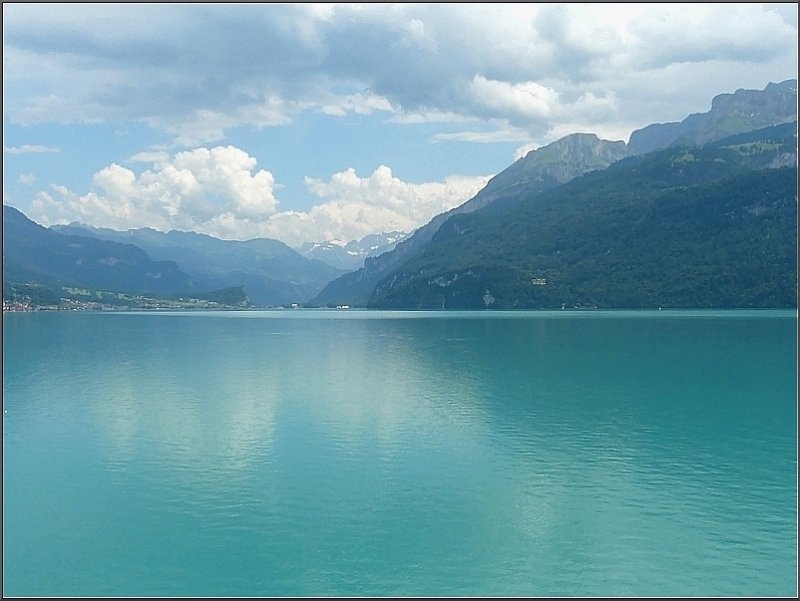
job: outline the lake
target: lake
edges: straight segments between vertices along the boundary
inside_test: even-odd
[[[797,315],[795,311],[599,311],[437,312],[342,310],[278,310],[230,312],[44,312],[3,314],[3,593],[13,596],[797,596]]]

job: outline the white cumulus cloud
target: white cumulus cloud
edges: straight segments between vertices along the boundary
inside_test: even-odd
[[[171,229],[197,230],[228,237],[236,234],[236,225],[246,226],[268,218],[276,210],[277,202],[273,194],[274,179],[270,171],[255,170],[256,160],[240,149],[228,146],[209,149],[201,148],[178,153],[169,160],[155,164],[153,168],[138,174],[123,166],[112,164],[94,174],[92,191],[81,196],[61,186],[53,186],[51,190],[38,193],[32,204],[34,215],[47,224],[79,221],[93,225],[121,229],[146,226],[164,230]]]
[[[152,168],[139,173],[118,164],[111,164],[94,174],[91,191],[81,195],[59,184],[37,193],[32,204],[32,219],[44,224],[78,222],[121,230],[148,226],[165,232],[171,229],[196,231],[225,239],[276,238],[296,247],[304,242],[334,239],[351,240],[376,232],[393,230],[410,231],[430,220],[435,215],[465,202],[486,184],[490,176],[451,176],[440,182],[409,183],[396,178],[389,167],[381,165],[369,176],[361,177],[352,168],[332,175],[328,181],[306,177],[306,184],[320,202],[306,211],[281,211],[275,193],[276,183],[270,171],[257,168],[256,159],[241,149],[231,146],[208,148],[196,148],[170,156],[162,153],[134,155],[140,159],[157,158]]]
[[[541,121],[549,119],[560,101],[558,92],[548,87],[532,81],[513,83],[488,79],[483,76],[479,75],[474,77],[469,89],[476,106],[483,107],[494,117],[502,115],[512,121]]]
[[[388,166],[380,165],[369,177],[361,177],[351,168],[333,175],[328,181],[306,178],[309,189],[324,202],[312,208],[298,224],[311,225],[318,232],[313,240],[341,239],[350,240],[381,231],[410,231],[426,223],[434,216],[461,204],[476,194],[488,181],[491,176],[451,176],[440,182],[410,183],[395,177]]]

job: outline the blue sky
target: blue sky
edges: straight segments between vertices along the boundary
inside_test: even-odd
[[[797,77],[797,4],[204,4],[31,4],[3,3],[3,199],[43,225],[77,221],[100,227],[194,230],[229,239],[273,237],[295,246],[307,241],[349,240],[380,231],[408,231],[470,198],[493,176],[528,151],[575,132],[592,132],[605,139],[627,141],[631,131],[654,122],[679,121],[691,113],[708,111],[713,96]]]

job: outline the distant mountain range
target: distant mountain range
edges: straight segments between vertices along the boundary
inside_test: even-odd
[[[790,80],[758,90],[742,90],[714,97],[710,112],[691,115],[679,123],[653,124],[632,133],[629,144],[602,140],[593,134],[576,133],[531,152],[491,179],[484,189],[462,205],[437,216],[411,234],[375,234],[359,241],[312,243],[295,250],[276,240],[227,241],[192,232],[161,232],[146,228],[123,232],[77,224],[43,229],[14,208],[3,206],[3,292],[36,289],[40,298],[57,299],[71,287],[159,295],[191,294],[235,305],[269,306],[296,303],[311,306],[339,305],[402,308],[672,307],[797,307],[797,80]]]
[[[241,289],[242,298],[254,306],[276,306],[304,303],[319,292],[326,283],[363,263],[364,258],[393,248],[406,234],[399,232],[370,235],[359,241],[337,244],[332,242],[306,245],[303,254],[274,239],[259,238],[245,241],[225,240],[193,232],[174,231],[163,232],[148,228],[120,231],[76,223],[45,228],[33,222],[16,209],[4,205],[4,284],[34,284],[48,289],[37,293],[53,300],[64,294],[63,287],[167,296],[192,295],[205,299],[218,298],[222,290]]]
[[[194,289],[213,290],[238,286],[243,286],[250,301],[257,306],[266,306],[305,302],[314,295],[329,281],[345,271],[316,260],[308,259],[278,240],[261,238],[244,241],[223,240],[200,233],[176,231],[162,232],[149,228],[133,229],[122,232],[105,228],[95,228],[80,223],[50,228],[59,233],[105,240],[134,245],[142,249],[154,260],[171,261],[190,276]]]
[[[188,292],[198,289],[190,276],[180,269],[174,261],[153,259],[138,246],[90,237],[58,233],[33,222],[15,208],[3,204],[3,285],[5,293],[8,284],[14,282],[35,283],[50,287],[74,286],[107,290],[122,290],[154,294],[166,294],[180,290]]]
[[[476,232],[482,232],[483,239],[471,240],[473,250],[462,248],[462,258],[490,252],[485,244],[501,245],[507,254],[482,263],[481,271],[493,272],[500,281],[505,270],[519,258],[514,255],[514,246],[533,237],[550,235],[564,230],[564,223],[557,221],[539,221],[537,212],[513,207],[517,205],[536,206],[537,197],[570,193],[562,190],[568,182],[580,177],[586,179],[607,172],[622,195],[634,174],[624,169],[636,169],[632,162],[633,156],[646,154],[651,149],[694,147],[720,140],[734,133],[752,132],[760,127],[783,124],[784,129],[764,131],[766,137],[777,136],[779,140],[752,141],[734,151],[735,157],[715,157],[719,161],[734,161],[737,172],[793,165],[796,174],[796,79],[770,85],[762,91],[744,90],[715,97],[710,112],[690,116],[679,124],[655,124],[633,132],[630,144],[603,141],[590,134],[573,134],[530,153],[493,178],[475,197],[453,210],[437,216],[390,252],[365,261],[363,268],[333,280],[310,303],[319,305],[342,304],[357,306],[434,307],[537,306],[539,301],[518,299],[501,302],[489,291],[486,299],[496,299],[487,305],[482,300],[447,300],[436,295],[428,296],[432,289],[420,283],[435,270],[461,269],[465,263],[446,253],[455,263],[449,267],[436,256],[442,249],[434,239],[445,223],[462,228],[465,219]],[[580,215],[590,229],[593,218],[602,223],[611,207],[591,202],[592,192],[582,192],[587,199],[583,205],[570,204],[575,215],[551,212],[552,218],[567,219]],[[698,179],[694,185],[716,181],[718,171],[711,162],[682,160],[683,152],[676,154],[677,173],[693,172]],[[648,171],[654,187],[661,177],[685,186],[673,173],[674,164],[661,161],[659,170]],[[492,222],[492,215],[505,212],[511,216],[507,231],[482,226],[481,222]],[[554,305],[584,302],[577,293],[547,300]],[[612,306],[645,305],[644,298],[634,302],[634,298],[606,299]],[[623,231],[636,225],[625,220],[627,213],[621,212],[613,231]],[[708,301],[686,295],[680,299],[692,306],[707,306]],[[596,237],[588,230],[572,233],[580,237]],[[796,217],[787,222],[787,227],[796,229]],[[447,282],[437,273],[429,281]],[[530,265],[531,272],[541,271],[542,266]],[[745,301],[767,304],[778,300]],[[571,197],[564,197],[561,202],[566,206]],[[529,280],[542,281],[540,277],[530,276]],[[464,216],[468,213],[475,213],[470,220]],[[405,292],[399,293],[400,281]],[[555,291],[551,281],[549,292]],[[750,152],[752,160],[744,158]]]
[[[376,256],[394,249],[396,245],[407,237],[407,233],[396,231],[368,235],[359,240],[353,240],[346,242],[338,240],[332,240],[321,242],[312,242],[306,243],[295,249],[307,258],[319,260],[340,269],[350,271],[360,268],[364,263],[366,258]]]

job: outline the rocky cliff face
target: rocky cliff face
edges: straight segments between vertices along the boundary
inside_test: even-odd
[[[476,210],[501,197],[515,196],[519,190],[525,189],[527,194],[535,193],[567,182],[590,171],[603,169],[628,155],[625,142],[600,140],[594,133],[575,133],[532,151],[490,180],[485,188],[475,197],[460,208]],[[456,212],[469,212],[457,209]]]
[[[762,90],[749,90],[741,89],[731,94],[720,94],[713,99],[711,108],[708,112],[694,114],[679,122],[652,124],[631,134],[628,146],[629,155],[639,155],[676,145],[702,145],[734,134],[752,131],[768,126],[795,121],[797,117],[797,80],[788,80],[780,83],[770,83]]]

